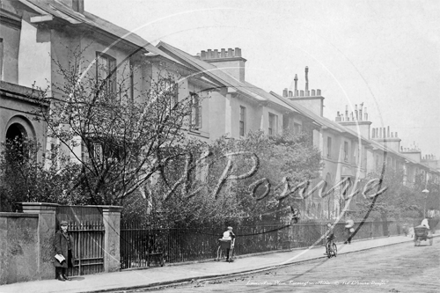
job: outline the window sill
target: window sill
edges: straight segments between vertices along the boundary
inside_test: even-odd
[[[188,130],[188,132],[190,135],[194,135],[195,136],[207,138],[209,139],[210,137],[209,133],[204,131],[196,130]]]

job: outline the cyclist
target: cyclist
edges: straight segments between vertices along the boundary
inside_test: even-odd
[[[330,250],[335,238],[332,225],[333,224],[329,223],[327,225],[327,234],[325,248],[326,246],[326,253],[325,251],[324,255],[328,255],[329,251]]]

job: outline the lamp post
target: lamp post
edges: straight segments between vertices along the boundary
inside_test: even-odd
[[[425,188],[425,189],[421,192],[425,194],[425,198],[424,209],[424,218],[426,218],[426,207],[427,199],[429,192],[430,191]]]

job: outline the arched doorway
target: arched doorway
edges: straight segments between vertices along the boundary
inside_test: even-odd
[[[6,139],[9,140],[22,139],[27,137],[27,134],[25,128],[21,124],[17,123],[12,123],[14,124],[10,125],[7,131],[6,135]]]
[[[12,123],[8,128],[6,134],[6,144],[8,160],[22,160],[28,158],[29,154],[28,149],[26,145],[26,140],[28,135],[24,126],[19,123]]]

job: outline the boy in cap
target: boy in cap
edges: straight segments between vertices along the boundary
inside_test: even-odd
[[[56,278],[60,281],[69,281],[66,275],[66,272],[69,267],[73,267],[74,263],[73,249],[73,245],[74,241],[72,236],[68,232],[68,222],[64,220],[60,222],[60,229],[55,233],[54,242],[55,254],[63,256],[65,260],[60,261],[56,259],[53,262],[56,269]]]

